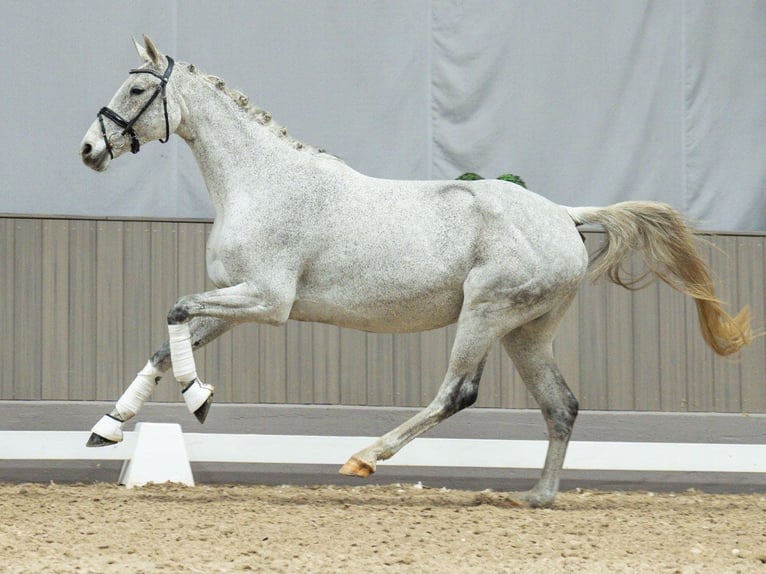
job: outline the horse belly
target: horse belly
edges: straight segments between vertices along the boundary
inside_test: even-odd
[[[337,326],[378,333],[403,333],[418,332],[442,327],[455,322],[459,315],[463,299],[462,286],[444,286],[440,289],[426,290],[415,293],[405,293],[395,290],[376,289],[366,293],[354,293],[353,290],[334,289],[329,292],[319,293],[308,290],[299,292],[290,314],[290,319],[332,324]]]

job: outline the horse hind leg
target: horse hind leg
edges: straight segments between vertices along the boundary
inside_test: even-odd
[[[158,349],[122,395],[111,412],[103,416],[92,429],[86,445],[90,447],[108,446],[123,441],[123,424],[135,416],[149,398],[163,375],[171,365],[171,353],[169,340]],[[190,325],[190,348],[197,349],[221,335],[233,326],[231,322],[220,319],[207,317],[193,319]],[[211,402],[212,386],[200,382],[197,386],[193,383],[182,383],[182,390],[187,407],[203,423]]]
[[[544,507],[552,505],[559,488],[560,476],[573,427],[578,411],[578,402],[564,380],[553,357],[552,350],[552,333],[548,331],[538,331],[532,326],[526,326],[510,333],[502,339],[502,343],[513,361],[525,384],[541,408],[548,430],[548,448],[544,465],[540,479],[530,491],[513,494],[517,499],[532,507]]]
[[[375,472],[377,461],[388,459],[413,439],[455,413],[473,404],[477,398],[479,384],[487,354],[492,343],[497,338],[493,332],[479,321],[471,320],[461,315],[455,341],[452,349],[447,373],[435,397],[430,404],[410,419],[381,437],[369,446],[353,455],[343,466],[339,472],[344,475],[366,477]]]

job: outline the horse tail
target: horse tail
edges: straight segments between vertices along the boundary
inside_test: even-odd
[[[605,207],[586,207],[566,208],[576,224],[601,224],[606,232],[606,241],[591,257],[591,272],[595,279],[605,274],[614,283],[628,289],[639,289],[648,283],[642,280],[651,273],[678,291],[692,297],[696,304],[701,331],[705,341],[719,356],[731,355],[750,343],[753,337],[750,325],[750,311],[746,306],[734,318],[725,311],[720,300],[716,298],[709,269],[697,252],[693,230],[680,213],[666,204],[648,201],[628,201]],[[648,270],[641,277],[626,276],[622,265],[633,250],[641,253]]]

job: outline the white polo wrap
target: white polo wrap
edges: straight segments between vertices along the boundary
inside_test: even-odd
[[[125,421],[133,417],[141,408],[151,395],[156,385],[155,380],[162,375],[162,372],[154,367],[150,361],[149,361],[125,391],[116,404],[116,409],[121,419]]]
[[[191,382],[197,379],[196,367],[191,342],[191,338],[188,324],[168,325],[170,353],[171,353],[172,368],[174,376],[179,382]]]

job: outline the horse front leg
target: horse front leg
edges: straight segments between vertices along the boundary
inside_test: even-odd
[[[87,446],[92,447],[105,446],[117,443],[123,440],[123,426],[126,421],[134,417],[150,397],[162,376],[171,365],[171,354],[168,340],[154,354],[121,396],[110,413],[103,416],[92,429]],[[190,347],[199,348],[221,335],[232,327],[233,322],[215,318],[205,317],[193,320],[189,325],[190,335]]]
[[[167,318],[169,335],[168,348],[174,377],[181,385],[185,402],[190,412],[194,414],[200,422],[204,422],[211,404],[214,387],[201,381],[198,376],[194,357],[193,332],[194,322],[202,319],[223,322],[228,326],[248,321],[272,324],[283,324],[288,319],[293,301],[294,289],[267,290],[248,283],[242,283],[234,286],[182,297],[171,309]]]

